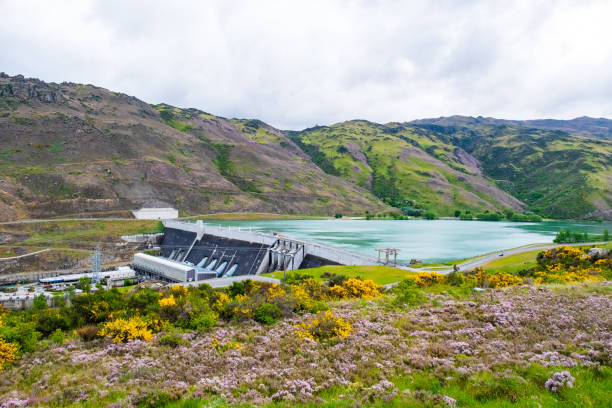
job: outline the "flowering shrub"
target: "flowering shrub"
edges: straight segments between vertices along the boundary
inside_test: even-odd
[[[0,371],[2,371],[5,365],[12,363],[16,358],[18,349],[17,345],[12,343],[8,343],[1,339],[0,340]]]
[[[124,342],[128,340],[135,340],[139,339],[149,341],[154,337],[150,327],[151,323],[145,321],[140,317],[136,316],[128,319],[120,318],[110,322],[106,322],[100,330],[98,334],[101,336],[112,337],[114,343]]]
[[[545,384],[546,389],[552,392],[558,392],[562,387],[566,386],[571,389],[575,380],[568,371],[563,371],[554,373],[552,378],[548,379]]]
[[[266,299],[268,302],[276,298],[281,297],[286,295],[285,291],[281,286],[277,284],[274,284],[267,290],[266,295]]]
[[[223,311],[226,307],[226,306],[230,301],[230,299],[228,295],[222,292],[219,292],[217,298],[213,303],[212,308],[215,312],[219,312]]]
[[[3,324],[3,320],[6,313],[7,315],[8,311],[5,309],[4,309],[2,305],[0,305],[0,328]]]
[[[521,278],[507,273],[495,273],[488,276],[489,286],[495,288],[508,287],[510,286],[521,285],[523,282]]]
[[[294,326],[294,333],[300,338],[305,339],[309,339],[313,341],[317,341],[336,338],[341,339],[348,337],[352,330],[352,326],[348,321],[328,310],[324,312],[318,312],[315,318],[309,322],[303,322]]]
[[[342,283],[342,288],[344,288],[349,298],[354,298],[371,299],[375,297],[381,296],[380,290],[380,286],[376,285],[372,280],[362,280],[354,278],[350,278]]]
[[[538,264],[545,266],[551,264],[561,264],[565,266],[576,266],[581,264],[588,259],[588,255],[578,248],[569,246],[560,246],[542,252],[538,254],[537,259]]]
[[[6,342],[0,337],[0,371],[2,371],[5,365],[12,363],[16,358],[18,349],[17,345],[12,343]],[[0,328],[3,324],[4,320],[4,316],[7,312],[0,304]]]
[[[444,283],[446,279],[445,275],[435,272],[419,272],[415,278],[414,277],[417,286],[422,287],[429,287],[435,284],[439,284]]]
[[[170,295],[170,296],[163,298],[159,299],[158,302],[161,308],[162,306],[162,308],[166,307],[166,308],[175,306],[176,305],[176,301],[173,294]]]

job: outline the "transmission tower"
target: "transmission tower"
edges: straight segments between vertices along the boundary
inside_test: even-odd
[[[92,279],[92,283],[96,284],[100,282],[101,262],[101,254],[99,250],[99,245],[97,245],[93,255],[92,266],[92,273],[93,271]]]

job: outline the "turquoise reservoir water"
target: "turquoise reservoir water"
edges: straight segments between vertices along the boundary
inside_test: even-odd
[[[215,221],[208,224],[248,228],[255,231],[274,232],[296,239],[323,243],[371,256],[376,256],[375,248],[391,247],[401,249],[398,261],[407,262],[412,258],[417,258],[427,262],[437,262],[467,258],[491,252],[534,243],[551,243],[555,235],[561,228],[593,234],[601,234],[605,228],[612,232],[612,223],[595,223],[555,222],[527,223],[468,221],[448,220],[335,220],[277,220],[255,221]]]

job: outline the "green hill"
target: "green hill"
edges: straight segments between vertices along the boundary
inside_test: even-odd
[[[552,131],[515,125],[470,124],[462,127],[420,124],[420,127],[436,135],[445,141],[465,150],[479,160],[483,173],[487,176],[500,188],[526,203],[531,210],[545,217],[556,218],[599,218],[612,219],[612,141],[576,136],[560,131]]]
[[[527,208],[523,203],[500,189],[483,175],[475,158],[461,148],[446,142],[435,133],[415,126],[395,123],[383,125],[362,121],[350,121],[326,127],[318,127],[299,132],[290,133],[290,137],[328,173],[338,175],[372,191],[377,197],[394,206],[428,210],[444,216],[453,215],[456,210],[475,212],[512,210],[521,211]]]

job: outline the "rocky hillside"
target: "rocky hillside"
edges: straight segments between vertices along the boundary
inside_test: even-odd
[[[169,204],[179,208],[185,214],[198,214],[225,211],[240,211],[320,214],[377,212],[388,208],[370,192],[339,177],[327,174],[310,161],[309,157],[282,132],[256,120],[236,120],[217,117],[196,109],[181,109],[165,105],[152,106],[136,98],[94,86],[69,83],[56,84],[1,74],[0,82],[0,220],[83,214],[122,215],[143,205]]]
[[[78,215],[127,216],[131,209],[153,205],[173,205],[185,215],[237,211],[316,214],[359,214],[392,210],[391,206],[433,212],[442,217],[457,212],[533,212],[552,218],[612,218],[611,120],[582,117],[569,121],[516,121],[456,116],[402,123],[379,124],[357,120],[295,132],[283,132],[257,120],[226,119],[195,109],[183,109],[163,104],[151,105],[132,97],[90,85],[46,83],[35,79],[0,74],[0,220]]]

